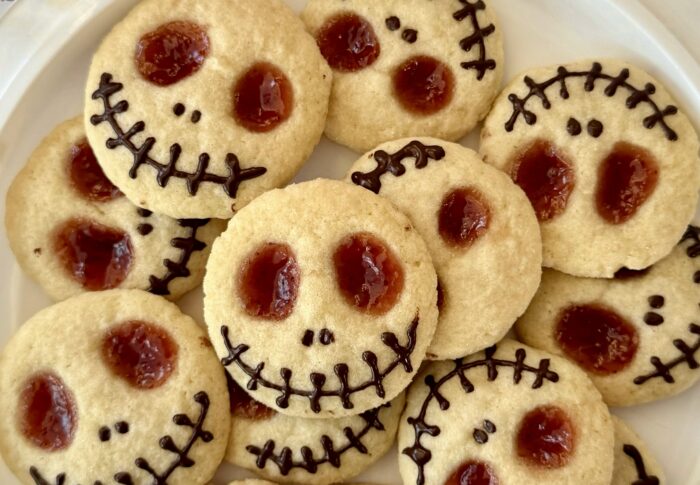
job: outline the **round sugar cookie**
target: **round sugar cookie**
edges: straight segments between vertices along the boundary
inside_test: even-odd
[[[598,392],[584,373],[563,359],[510,340],[505,340],[495,346],[465,359],[432,363],[424,367],[408,391],[406,408],[400,422],[398,436],[399,466],[404,485],[495,483],[540,484],[570,484],[609,485],[612,476],[614,432],[609,413]]]
[[[437,330],[428,352],[428,358],[438,360],[462,357],[483,349],[502,339],[519,316],[524,312],[539,286],[541,271],[541,240],[536,216],[526,196],[505,174],[482,162],[476,153],[460,145],[431,138],[413,138],[394,141],[381,145],[358,160],[350,169],[347,176],[348,180],[388,199],[409,217],[428,245],[438,276],[439,286],[439,316]]]
[[[54,300],[62,300],[85,291],[94,291],[115,288],[142,289],[174,300],[201,283],[207,258],[213,241],[226,227],[222,220],[174,219],[134,206],[104,175],[86,139],[81,116],[58,125],[37,147],[8,190],[5,217],[5,223],[11,248],[24,271],[41,285]]]
[[[641,69],[618,60],[587,60],[573,63],[532,69],[517,76],[497,98],[481,133],[480,151],[485,161],[508,173],[525,191],[536,209],[542,230],[544,266],[577,276],[610,277],[622,267],[641,270],[666,256],[683,233],[695,211],[700,183],[698,156],[698,137],[691,124],[662,85]]]
[[[85,121],[88,137],[107,176],[138,206],[174,217],[208,217],[229,218],[257,195],[291,180],[320,139],[326,118],[332,73],[301,21],[282,0],[203,0],[191,3],[174,0],[145,0],[139,4],[105,37],[92,60],[85,92]]]
[[[0,356],[0,450],[6,463],[23,484],[115,483],[141,485],[156,483],[191,485],[209,483],[223,458],[230,430],[229,405],[225,377],[204,331],[173,304],[160,297],[138,290],[111,290],[80,295],[43,310],[23,324]]]
[[[271,480],[309,484],[320,484],[337,483],[361,473],[387,452],[394,442],[400,416],[404,408],[405,397],[402,393],[392,401],[377,408],[366,411],[359,415],[335,419],[309,419],[284,416],[251,398],[235,381],[229,379],[229,390],[232,414],[232,430],[226,455],[226,460]]]
[[[214,347],[231,376],[256,400],[281,413],[292,416],[326,418],[355,415],[389,401],[407,387],[424,358],[437,323],[437,280],[427,247],[408,219],[385,199],[344,182],[320,179],[265,193],[237,214],[213,247],[204,282],[204,313]]]
[[[578,278],[550,270],[544,272],[541,286],[530,307],[515,326],[521,339],[528,344],[564,356],[577,363],[586,371],[610,406],[624,406],[644,403],[680,393],[700,379],[700,306],[700,229],[690,226],[682,239],[669,256],[647,269],[641,271],[621,270],[614,279],[596,279]]]
[[[359,152],[364,152],[383,142],[418,134],[449,140],[456,140],[466,135],[487,113],[500,86],[503,69],[503,43],[501,33],[490,1],[454,0],[435,1],[413,0],[381,0],[370,2],[359,0],[309,0],[301,17],[315,37],[321,51],[333,70],[333,82],[326,131],[328,137]]]
[[[611,485],[659,485],[667,483],[663,470],[648,449],[646,445],[636,433],[624,422],[616,416],[612,416],[615,429],[615,454],[613,478]]]

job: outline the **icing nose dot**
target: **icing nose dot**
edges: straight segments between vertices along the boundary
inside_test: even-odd
[[[184,21],[174,21],[162,25],[154,30],[143,35],[137,43],[135,55],[136,66],[143,78],[159,86],[167,86],[178,82],[190,76],[199,70],[204,62],[209,52],[210,42],[207,34],[202,27],[192,22]]]
[[[453,190],[445,196],[442,202],[438,217],[438,226],[440,235],[447,244],[457,247],[468,247],[477,239],[485,234],[488,229],[490,221],[490,210],[481,193],[472,188],[466,187]]]
[[[160,327],[143,321],[129,321],[111,328],[104,337],[102,343],[102,355],[105,362],[114,374],[128,382],[131,386],[141,389],[151,389],[159,387],[165,383],[175,369],[178,352],[177,345],[166,331]]]
[[[393,72],[393,93],[403,108],[412,113],[420,115],[428,115],[433,114],[445,108],[451,101],[454,89],[454,75],[448,66],[436,59],[428,56],[419,56],[408,59]]]
[[[253,65],[238,80],[234,88],[234,117],[238,123],[253,132],[267,132],[272,130],[289,118],[293,108],[293,89],[290,81],[280,69],[269,63],[260,62]]]
[[[332,69],[345,72],[355,72],[372,65],[378,58],[381,50],[379,41],[370,23],[358,15],[350,13],[344,13],[331,18],[322,26],[317,35],[317,42],[322,54]]]
[[[541,468],[551,469],[563,467],[569,462],[575,447],[575,430],[570,418],[564,410],[556,406],[539,406],[526,414],[521,420],[516,438],[518,456],[531,465]]]
[[[72,146],[70,150],[70,178],[73,186],[81,196],[89,200],[100,202],[105,202],[123,196],[119,189],[106,177],[95,156],[90,146],[86,140],[83,140]]]
[[[60,377],[50,372],[43,372],[30,377],[24,385],[19,398],[19,412],[22,434],[35,445],[46,451],[55,451],[67,448],[72,442],[77,426],[77,411],[75,402],[72,394]]]
[[[480,461],[472,460],[468,460],[460,465],[450,476],[445,483],[445,485],[499,485],[499,481],[493,469],[487,464]]]

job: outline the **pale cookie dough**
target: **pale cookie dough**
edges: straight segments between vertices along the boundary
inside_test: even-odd
[[[103,292],[83,294],[45,309],[23,324],[7,345],[0,358],[0,450],[7,465],[23,484],[131,483],[138,485],[161,483],[188,485],[209,483],[223,458],[230,431],[230,416],[225,377],[204,331],[173,304],[160,297],[138,290],[111,290]]]
[[[270,480],[307,484],[322,484],[335,483],[352,477],[362,472],[387,452],[394,442],[400,416],[404,408],[405,396],[401,394],[391,402],[358,415],[336,419],[307,419],[284,416],[251,399],[241,387],[230,380],[229,385],[232,410],[232,430],[226,455],[226,461],[248,469]]]
[[[505,340],[497,345],[466,359],[433,363],[423,369],[408,391],[406,409],[401,419],[398,438],[399,466],[404,484],[428,485],[450,483],[473,483],[469,478],[481,477],[480,483],[494,483],[528,485],[534,484],[609,485],[612,476],[614,432],[609,413],[598,392],[583,372],[563,359],[510,340]]]
[[[226,228],[222,220],[173,219],[136,207],[107,180],[96,163],[89,165],[92,169],[87,175],[76,153],[90,153],[80,117],[59,124],[37,147],[8,190],[5,217],[5,223],[11,248],[24,271],[41,285],[54,300],[62,300],[85,291],[114,288],[141,289],[175,299],[201,283],[207,258],[213,241]],[[82,257],[65,259],[70,250],[64,245],[58,245],[59,235],[70,221],[81,222],[73,228],[72,244],[83,244],[76,234],[90,234],[89,226],[121,232],[112,242],[111,266],[117,273],[122,267],[124,274],[117,276],[90,277],[93,265],[98,264],[99,256],[84,250],[76,250]],[[84,176],[98,183],[76,185],[73,176]],[[122,260],[129,247],[131,251],[131,263]],[[90,189],[81,191],[79,187]]]
[[[361,0],[310,0],[301,16],[308,29],[318,40],[328,22],[347,14],[357,15],[369,24],[369,29],[359,29],[353,38],[355,49],[364,36],[375,35],[374,43],[379,51],[374,61],[362,69],[351,72],[334,69],[329,113],[325,132],[328,137],[361,153],[383,142],[416,134],[421,134],[449,140],[457,140],[473,129],[479,120],[485,117],[500,86],[503,70],[503,47],[502,34],[490,2],[455,0],[435,1],[413,0],[389,0],[369,2]],[[454,78],[450,97],[445,94],[446,106],[423,113],[407,109],[395,94],[395,75],[410,59],[429,57],[440,62],[441,67],[428,69],[424,72],[446,93],[451,91],[439,74]],[[427,80],[415,78],[411,84],[415,87],[425,85]]]
[[[700,306],[700,240],[698,228],[691,226],[671,254],[644,272],[621,271],[615,279],[592,279],[578,278],[549,270],[544,272],[541,286],[530,307],[516,325],[517,334],[526,343],[569,358],[583,366],[610,406],[633,405],[664,398],[684,391],[700,379]],[[606,310],[627,323],[621,325],[610,319],[603,319],[596,309]],[[572,335],[584,344],[578,347],[569,345]],[[579,321],[567,317],[572,311],[581,316]],[[584,314],[576,308],[595,309]],[[587,361],[586,355],[596,362],[592,367]],[[619,327],[629,329],[624,333],[620,333]],[[615,337],[605,339],[600,336]]]
[[[516,177],[518,159],[539,141],[549,142],[549,155],[553,152],[570,167],[569,176],[562,165],[532,183],[534,187],[543,187],[542,180],[557,173],[562,176],[554,186],[560,189],[573,182],[568,201],[560,200],[564,212],[541,217],[544,266],[578,276],[611,277],[621,267],[640,269],[651,265],[669,253],[695,212],[700,182],[697,135],[689,121],[663,86],[641,69],[620,61],[607,60],[590,60],[529,70],[515,77],[496,100],[481,133],[480,151],[486,162]],[[616,208],[617,194],[624,193],[627,203],[635,199],[636,190],[624,182],[627,176],[638,189],[654,187],[646,199],[639,197],[636,212],[626,210],[611,219],[604,218],[599,208]],[[646,177],[641,169],[643,157],[654,160],[659,171],[649,170]],[[624,156],[616,161],[608,156],[631,148],[636,151],[636,158]],[[602,177],[605,166],[621,180],[620,188],[613,188],[614,177]],[[628,162],[633,168],[626,176],[622,169]],[[541,165],[543,158],[539,157],[531,163]],[[659,176],[653,185],[654,172]]]
[[[348,171],[347,180],[387,198],[408,216],[428,245],[438,276],[440,290],[438,327],[427,357],[438,360],[462,357],[483,349],[502,339],[519,316],[524,312],[539,286],[541,271],[541,241],[537,219],[525,194],[503,173],[483,163],[476,153],[459,145],[431,138],[411,138],[386,143],[360,158]]]
[[[648,450],[646,445],[632,429],[619,418],[612,416],[615,428],[615,456],[613,478],[611,485],[661,485],[666,484],[666,479],[662,468]]]
[[[287,183],[294,176],[320,139],[327,112],[332,73],[301,21],[282,0],[205,0],[194,2],[174,0],[147,0],[140,3],[105,37],[92,60],[85,92],[85,122],[89,139],[107,176],[137,205],[173,217],[209,217],[228,218],[259,194]],[[208,40],[208,53],[199,67],[177,82],[162,87],[146,79],[137,68],[137,46],[142,38],[171,22],[194,24],[204,31]],[[282,78],[270,71],[262,77],[264,90],[242,97],[241,106],[260,101],[260,118],[283,106],[292,107],[287,119],[262,131],[253,131],[234,114],[238,101],[236,87],[258,63],[272,64],[290,82],[291,94],[283,88]]]
[[[389,401],[407,387],[424,358],[437,324],[437,278],[426,246],[407,218],[385,199],[344,182],[320,179],[265,193],[231,219],[228,229],[214,244],[204,282],[204,310],[211,340],[231,376],[257,400],[277,411],[291,416],[325,418],[355,415]],[[255,291],[275,299],[260,311],[253,304]],[[372,298],[364,299],[362,291],[355,294],[351,283],[371,289]],[[277,268],[265,265],[274,260],[280,264]]]

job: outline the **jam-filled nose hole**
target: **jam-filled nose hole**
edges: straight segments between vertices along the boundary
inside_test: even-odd
[[[439,112],[448,106],[453,97],[455,80],[454,75],[449,66],[430,56],[416,56],[407,60],[395,69],[392,78],[394,96],[402,107],[408,112],[419,115],[429,115]]]
[[[491,210],[482,193],[472,187],[461,187],[450,192],[444,196],[438,215],[438,228],[443,241],[448,245],[459,248],[467,248],[486,233],[489,227],[491,218]]]
[[[370,233],[361,232],[350,235],[341,240],[335,250],[333,258],[337,281],[340,291],[348,303],[360,311],[375,315],[380,315],[389,311],[397,302],[403,289],[404,281],[404,275],[402,266],[398,258],[385,242]]]
[[[294,309],[296,303],[300,282],[300,270],[294,253],[290,247],[285,244],[268,242],[262,245],[252,252],[243,263],[239,271],[238,293],[246,313],[251,316],[269,320],[282,320],[288,317]]]
[[[497,475],[491,465],[477,460],[467,460],[461,464],[454,471],[445,482],[445,485],[500,485]]]
[[[380,43],[370,23],[362,17],[353,13],[345,12],[328,19],[317,33],[317,43],[322,54],[332,69],[343,72],[353,72],[361,70],[373,64],[377,59],[381,51]]]
[[[291,82],[281,69],[271,63],[259,62],[253,65],[236,81],[233,92],[233,113],[236,120],[240,125],[253,132],[268,132],[276,128],[290,117],[293,110],[294,102],[293,88]]]
[[[200,69],[209,53],[210,45],[209,37],[203,27],[195,23],[187,21],[174,21],[162,25],[142,36],[137,43],[135,53],[135,61],[137,69],[144,79],[158,86],[167,86],[178,82],[194,74]]]
[[[535,407],[521,419],[516,436],[516,444],[518,456],[531,466],[548,469],[561,468],[568,464],[575,450],[576,440],[575,428],[569,415],[560,407],[551,405]]]

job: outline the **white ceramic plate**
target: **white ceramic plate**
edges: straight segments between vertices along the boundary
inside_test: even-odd
[[[590,57],[617,57],[636,63],[664,82],[696,125],[700,127],[700,67],[660,23],[634,0],[494,0],[506,42],[506,81],[524,68]],[[28,4],[20,4],[3,20],[5,27],[10,18],[24,19],[28,25],[10,25],[10,29],[33,29],[31,54],[13,75],[13,81],[3,94],[0,106],[0,194],[4,194],[13,177],[36,145],[57,123],[78,113],[82,107],[83,85],[91,55],[104,34],[135,4],[137,0],[41,0],[32,3],[40,5],[40,11],[31,11]],[[700,485],[700,384],[682,395],[657,403],[614,411],[629,422],[648,443],[666,469],[670,484]],[[4,346],[13,332],[21,323],[50,302],[41,289],[22,273],[9,249],[1,227],[0,266],[4,274],[0,283],[0,347]],[[339,178],[357,156],[350,151],[324,140],[299,176],[299,180],[320,176]],[[394,449],[376,465],[356,479],[387,484],[400,484]],[[182,299],[183,308],[201,321],[201,291],[196,291]],[[224,465],[216,477],[216,485],[227,483],[229,479],[252,476],[246,472]],[[0,483],[4,485],[20,484],[0,461]],[[306,0],[287,0],[296,10],[301,10]],[[477,137],[473,134],[463,142],[474,147]],[[4,213],[4,195],[0,200],[0,213]],[[25,7],[24,16],[17,15]]]

